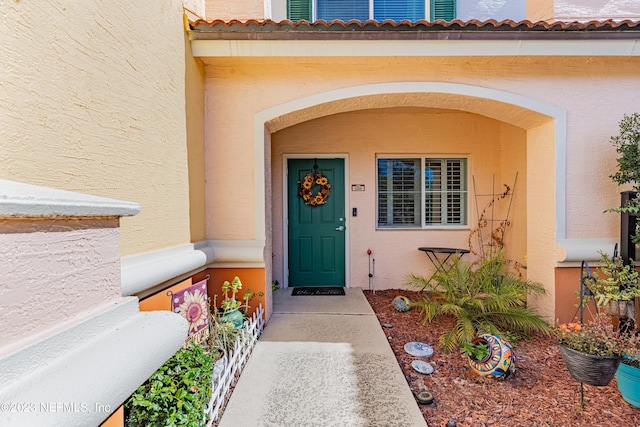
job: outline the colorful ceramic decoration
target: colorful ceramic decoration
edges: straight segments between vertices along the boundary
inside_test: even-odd
[[[516,356],[512,349],[512,346],[498,335],[487,334],[483,334],[473,340],[473,343],[484,342],[488,344],[489,351],[489,355],[480,361],[476,361],[471,357],[469,357],[469,363],[474,372],[479,375],[494,378],[505,379],[509,377],[515,372]]]
[[[404,345],[405,351],[409,354],[416,357],[428,357],[432,356],[434,352],[433,348],[429,345],[424,343],[418,342],[409,342]]]
[[[395,309],[400,312],[406,312],[410,310],[411,309],[410,305],[410,301],[407,297],[403,296],[397,296],[392,300],[392,304]]]
[[[414,360],[411,364],[413,368],[414,369],[418,372],[424,374],[430,374],[434,372],[434,369],[432,365],[427,362],[420,360]]]

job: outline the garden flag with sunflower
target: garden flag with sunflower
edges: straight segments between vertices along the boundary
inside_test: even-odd
[[[198,342],[206,338],[209,332],[208,325],[208,308],[207,285],[207,280],[205,279],[182,290],[174,292],[171,297],[174,312],[178,313],[185,317],[189,324],[188,336],[187,340]]]

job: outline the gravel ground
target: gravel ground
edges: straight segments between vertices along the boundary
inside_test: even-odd
[[[365,291],[366,296],[381,323],[390,324],[393,328],[383,328],[391,346],[413,392],[428,390],[434,394],[434,402],[420,407],[429,427],[445,426],[449,420],[454,420],[458,427],[495,426],[564,426],[569,427],[590,426],[640,427],[640,410],[626,403],[618,392],[615,378],[607,387],[595,387],[584,384],[584,410],[580,406],[580,384],[572,378],[566,369],[557,345],[552,338],[542,335],[517,343],[515,349],[517,357],[516,372],[512,377],[504,381],[479,377],[468,367],[466,356],[458,352],[444,353],[437,346],[437,340],[446,326],[451,324],[451,319],[438,319],[429,325],[423,325],[421,316],[417,309],[402,313],[395,310],[390,303],[396,295],[404,295],[413,301],[420,297],[419,293],[400,290],[384,290],[373,293]],[[436,369],[431,375],[419,374],[410,365],[416,358],[404,352],[404,343],[418,341],[430,344],[435,348],[434,355],[426,360]]]

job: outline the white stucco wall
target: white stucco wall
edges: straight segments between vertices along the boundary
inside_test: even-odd
[[[527,0],[467,0],[456,2],[456,15],[458,19],[465,20],[477,19],[483,21],[490,19],[494,19],[500,21],[507,19],[518,21],[526,19]]]
[[[607,19],[620,20],[629,19],[636,20],[640,18],[640,3],[636,0],[556,0],[554,6],[554,19],[564,21],[578,21],[601,20]]]
[[[35,2],[1,1],[3,13],[0,31],[0,127],[0,178],[137,202],[141,205],[141,214],[122,220],[122,255],[129,255],[189,243],[189,213],[187,155],[185,135],[185,54],[182,1],[176,0],[149,3],[118,0],[91,1],[45,0]]]

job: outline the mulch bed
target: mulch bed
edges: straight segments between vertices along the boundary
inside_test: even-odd
[[[392,328],[383,328],[403,372],[413,393],[426,389],[434,394],[434,403],[419,406],[429,427],[444,427],[449,420],[454,420],[458,427],[501,426],[618,426],[623,427],[640,426],[640,410],[626,403],[618,392],[615,378],[607,387],[584,386],[584,409],[580,409],[580,383],[574,380],[567,371],[558,347],[553,338],[542,335],[517,343],[515,349],[517,357],[517,370],[512,377],[504,381],[481,377],[473,373],[468,365],[466,356],[460,352],[444,353],[437,346],[438,338],[445,328],[452,323],[451,319],[438,319],[429,325],[423,325],[419,311],[415,308],[408,312],[402,313],[395,310],[390,303],[396,295],[403,295],[414,301],[420,297],[419,293],[400,290],[384,290],[375,292],[365,291],[366,296],[381,323],[392,324]],[[411,363],[415,358],[404,351],[404,343],[416,341],[431,344],[436,352],[428,360],[436,371],[429,375],[420,374],[411,367]]]

